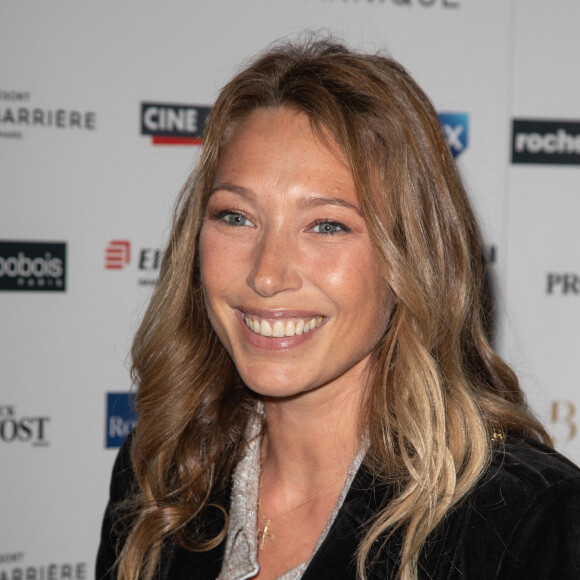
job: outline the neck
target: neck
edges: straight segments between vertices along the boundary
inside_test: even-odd
[[[311,494],[346,473],[360,444],[358,418],[361,399],[361,388],[330,393],[322,389],[286,399],[264,398],[267,426],[262,445],[262,482],[268,489],[277,488],[289,504]]]

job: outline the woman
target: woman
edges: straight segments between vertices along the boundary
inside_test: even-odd
[[[400,65],[382,56],[357,54],[329,41],[275,47],[242,71],[223,89],[210,115],[200,161],[183,189],[157,288],[132,349],[139,421],[115,465],[97,564],[98,578],[150,578],[552,578],[575,577],[580,571],[580,470],[547,447],[549,436],[526,408],[516,377],[490,347],[485,335],[484,265],[478,228],[431,102]]]

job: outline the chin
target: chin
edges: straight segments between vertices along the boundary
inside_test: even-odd
[[[262,367],[259,374],[248,372],[240,372],[240,375],[246,386],[255,393],[267,398],[282,399],[294,397],[311,390],[317,387],[309,383],[305,383],[296,378],[295,367],[282,371],[279,369],[268,372]]]

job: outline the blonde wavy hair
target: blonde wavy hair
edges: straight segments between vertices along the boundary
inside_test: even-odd
[[[370,524],[358,550],[358,574],[364,579],[378,547],[397,529],[404,537],[399,575],[402,579],[416,578],[418,557],[425,540],[449,510],[472,489],[490,460],[492,434],[513,431],[549,442],[543,427],[528,412],[516,376],[491,348],[486,335],[485,261],[478,227],[431,101],[399,63],[380,55],[359,54],[330,39],[276,45],[242,70],[221,92],[207,122],[201,156],[180,195],[158,285],[132,346],[133,378],[138,387],[136,404],[139,417],[131,448],[131,459],[138,487],[119,559],[119,579],[153,578],[166,542],[174,541],[199,552],[220,544],[227,531],[227,515],[222,507],[223,526],[217,535],[208,534],[203,524],[216,491],[224,491],[243,450],[245,426],[256,409],[256,396],[246,388],[208,321],[203,300],[199,270],[198,239],[222,147],[232,126],[256,109],[286,107],[305,113],[321,138],[330,134],[344,151],[384,279],[397,301],[386,334],[373,351],[373,375],[359,421],[371,443],[365,462],[377,480],[392,484],[395,495]]]

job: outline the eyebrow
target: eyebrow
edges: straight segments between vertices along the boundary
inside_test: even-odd
[[[219,183],[213,186],[210,192],[210,195],[216,192],[216,191],[223,190],[238,194],[244,197],[251,199],[255,198],[254,192],[250,189],[237,185],[225,182],[227,183]]]
[[[303,208],[308,208],[326,205],[332,205],[344,207],[354,210],[357,214],[362,215],[358,206],[341,198],[329,197],[315,195],[313,196],[305,197],[298,199],[298,207]]]
[[[358,214],[363,216],[358,206],[342,198],[313,195],[299,198],[297,204],[299,208],[304,209],[326,205],[331,205],[345,207],[353,210]],[[225,182],[216,184],[211,190],[210,195],[220,190],[228,191],[249,199],[253,200],[256,196],[253,190],[237,185]]]

